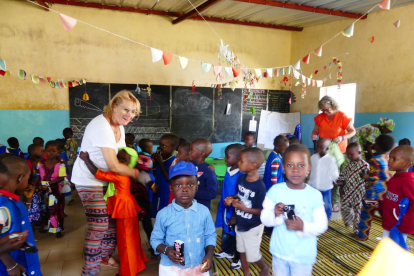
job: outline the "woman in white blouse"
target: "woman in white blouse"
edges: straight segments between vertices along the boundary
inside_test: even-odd
[[[115,267],[119,266],[112,257],[116,246],[116,241],[115,222],[108,217],[106,203],[103,198],[108,183],[95,179],[81,159],[77,158],[73,168],[72,181],[75,185],[85,210],[87,221],[88,229],[85,240],[85,246],[84,250],[85,258],[82,275],[98,275],[100,268],[100,264],[110,265]],[[118,148],[126,147],[124,126],[131,122],[140,112],[140,104],[133,94],[126,90],[117,93],[111,100],[108,105],[104,107],[104,114],[95,117],[86,127],[81,146],[82,151],[88,152],[91,160],[100,170],[113,172],[117,174],[124,175],[131,177],[138,177],[139,171],[119,163],[117,157]]]

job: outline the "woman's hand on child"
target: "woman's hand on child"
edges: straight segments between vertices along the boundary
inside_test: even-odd
[[[184,259],[185,258],[180,256],[180,252],[178,252],[173,248],[175,247],[168,247],[166,254],[170,260],[174,263],[178,264],[182,262],[183,262]]]
[[[211,269],[212,259],[213,258],[209,257],[207,255],[203,257],[201,271],[203,273],[209,271]]]
[[[283,203],[279,203],[275,205],[275,210],[274,208],[275,214],[276,218],[277,217],[283,214],[284,212],[284,210],[283,210],[285,206],[285,204]]]
[[[83,152],[82,150],[79,154],[79,158],[85,162],[89,160],[90,160],[88,152]]]
[[[292,219],[285,220],[285,223],[288,230],[293,231],[303,231],[303,229],[304,225],[302,220],[297,216],[296,215],[296,220],[290,220]]]

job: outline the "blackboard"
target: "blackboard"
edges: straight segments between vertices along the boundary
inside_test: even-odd
[[[282,90],[269,90],[268,109],[270,111],[284,113],[290,113],[290,107],[289,100],[291,96],[291,92],[290,91]]]
[[[105,105],[109,102],[110,95],[109,88],[109,84],[105,83],[88,83],[85,85],[69,88],[70,116],[70,126],[74,133],[74,138],[80,142],[83,136],[84,131],[86,127],[92,119],[99,115],[103,113],[103,109]],[[86,92],[89,97],[88,101],[83,101],[83,96]]]
[[[256,89],[250,89],[249,92],[253,92],[253,98],[251,99],[247,99],[247,104],[243,104],[243,113],[242,128],[241,139],[242,141],[244,137],[243,137],[245,133],[249,131],[249,124],[253,117],[254,116],[256,121],[257,121],[257,126],[259,126],[261,110],[266,110],[267,108],[267,102],[268,90]],[[250,107],[255,107],[256,111],[256,114],[254,115],[250,112]]]
[[[154,85],[150,86],[151,98],[149,96],[148,89],[148,85],[140,85],[138,90],[136,84],[110,84],[110,90],[112,96],[118,92],[125,89],[129,91],[140,101],[141,107],[141,113],[138,118],[129,123],[125,128],[125,133],[134,133],[136,142],[144,138],[152,140],[157,145],[160,137],[165,133],[170,132],[170,92],[171,86]]]
[[[190,142],[198,138],[211,138],[213,131],[213,88],[197,87],[193,94],[191,87],[180,87],[172,86],[172,118],[171,131]]]
[[[234,93],[230,88],[223,88],[222,91],[222,98],[218,99],[217,91],[216,89],[214,112],[214,132],[211,140],[210,141],[214,143],[229,142],[234,142],[238,141],[241,135],[241,128],[240,128],[242,112],[242,99],[241,101],[242,93],[242,89],[235,89]],[[231,103],[231,113],[228,115],[225,114],[227,103]]]

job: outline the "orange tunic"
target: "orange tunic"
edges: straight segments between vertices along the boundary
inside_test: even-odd
[[[319,128],[319,137],[322,138],[333,139],[339,136],[344,136],[347,132],[347,128],[352,119],[345,114],[341,111],[337,111],[330,122],[328,116],[324,113],[317,115],[314,119],[315,123]],[[342,153],[345,153],[347,145],[347,140],[338,143],[340,149]]]
[[[109,215],[113,218],[120,219],[129,218],[138,216],[138,212],[142,211],[130,191],[130,178],[127,176],[118,175],[114,173],[110,172],[104,172],[98,169],[96,175],[95,173],[95,178],[105,181],[111,182],[115,183],[116,195],[108,198],[107,207],[107,211]]]

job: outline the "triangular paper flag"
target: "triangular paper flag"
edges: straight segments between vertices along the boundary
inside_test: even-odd
[[[168,65],[172,60],[173,59],[173,55],[169,53],[165,52],[163,52],[163,60],[165,65]]]
[[[213,64],[201,62],[202,69],[202,73],[206,73],[211,69],[212,65]]]
[[[20,69],[18,73],[18,74],[20,78],[21,79],[25,80],[26,78],[26,72],[24,70]]]
[[[389,10],[390,8],[390,0],[385,0],[381,1],[378,5],[381,9],[385,9]]]
[[[40,81],[38,77],[38,76],[31,75],[31,80],[36,84],[38,84]]]
[[[151,48],[152,60],[152,62],[158,62],[163,56],[163,51],[153,48]]]
[[[293,76],[294,74],[295,79],[299,79],[300,75],[299,71],[298,71],[294,69],[293,72]]]
[[[323,80],[317,80],[316,83],[317,83],[317,87],[322,87],[323,85]]]
[[[304,63],[309,64],[310,60],[310,54],[309,54],[302,59],[302,60]]]
[[[184,57],[179,56],[179,58],[180,64],[182,69],[185,69],[188,63],[188,59]]]
[[[240,73],[240,69],[238,68],[232,67],[233,75],[235,79]],[[235,88],[235,84],[234,82],[234,86]]]
[[[277,77],[279,77],[279,69],[277,69],[274,71],[274,75]]]
[[[6,72],[6,71],[0,69],[0,75],[5,76]]]
[[[313,74],[312,73],[309,77],[311,80],[313,78]]]
[[[282,68],[280,70],[280,75],[283,75],[281,76],[285,75],[285,70],[286,69]]]
[[[375,37],[373,35],[371,38],[371,43],[373,43],[375,39]]]
[[[401,23],[401,21],[399,20],[395,22],[394,21],[393,25],[398,28],[400,27]]]
[[[294,69],[299,70],[300,70],[300,60],[296,62],[293,66]]]
[[[354,23],[351,24],[351,25],[346,28],[346,29],[342,31],[342,34],[347,37],[352,37],[354,32]]]
[[[291,71],[291,67],[289,66],[290,67],[286,67],[286,74],[289,75],[290,75]]]
[[[316,82],[313,78],[312,80],[312,87],[314,87],[316,83]]]
[[[229,78],[233,75],[232,68],[230,67],[224,67],[227,79],[228,78]]]
[[[11,72],[7,70],[6,72],[5,70],[5,76],[7,77],[11,75]]]
[[[4,71],[8,71],[6,69],[6,62],[4,60],[0,59],[0,69]]]
[[[214,75],[216,75],[216,76],[220,74],[222,70],[222,66],[216,65],[218,66],[214,65],[213,68]]]
[[[323,56],[322,55],[322,46],[318,47],[318,48],[314,50],[314,54],[319,57]]]
[[[302,82],[305,83],[306,78],[303,74],[302,77]]]
[[[301,83],[299,81],[296,81],[295,86],[297,86]]]
[[[308,86],[311,85],[311,79],[309,78],[308,77],[307,82]]]
[[[268,68],[267,70],[266,68],[267,76],[268,77],[272,77],[272,68]]]
[[[256,78],[260,78],[262,75],[261,69],[254,69],[255,74]]]
[[[59,15],[61,19],[63,26],[66,31],[69,31],[76,25],[77,21],[77,20],[73,18],[63,14],[59,13]]]
[[[327,70],[327,66],[324,66],[323,69],[326,70]]]

